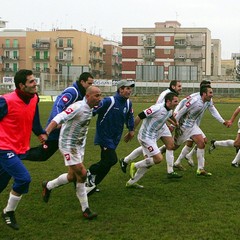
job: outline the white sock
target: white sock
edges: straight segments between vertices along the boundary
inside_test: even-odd
[[[150,167],[154,165],[155,164],[153,160],[154,159],[150,157],[145,159],[135,163],[135,166],[138,170],[138,168]]]
[[[15,211],[22,197],[22,194],[21,196],[17,196],[13,195],[10,191],[8,202],[7,205],[4,210],[4,213],[11,211]]]
[[[190,152],[191,148],[186,145],[185,145],[182,150],[175,163],[176,165],[180,164],[182,159],[185,158],[186,155]]]
[[[198,171],[200,169],[204,169],[205,163],[205,157],[204,159],[205,150],[203,149],[199,149],[198,147],[197,151],[197,155],[198,165]]]
[[[77,183],[76,186],[76,194],[78,198],[83,212],[85,211],[85,209],[89,207],[88,203],[88,199],[86,190],[85,183]]]
[[[68,176],[68,173],[63,173],[65,174],[62,174],[58,177],[52,180],[47,183],[47,187],[50,191],[51,190],[62,185],[64,185],[68,183],[69,183],[67,176]]]
[[[240,152],[239,150],[235,157],[233,161],[232,162],[233,164],[238,163],[239,163],[240,159]]]
[[[221,141],[216,141],[214,142],[214,146],[223,146],[225,147],[232,146],[233,148],[234,144],[234,140],[225,140]]]
[[[193,156],[196,152],[197,151],[197,147],[195,145],[192,149],[187,155],[189,158],[193,158]]]
[[[159,148],[159,149],[161,153],[162,154],[166,152],[166,146],[164,145]]]
[[[143,154],[141,145],[140,147],[137,148],[132,151],[129,155],[124,158],[124,162],[128,163],[133,160],[137,158],[138,157]]]
[[[133,184],[140,180],[148,170],[148,168],[139,168],[135,174],[134,178],[129,180],[128,182],[129,184]]]
[[[173,150],[166,150],[166,157],[167,167],[167,171],[168,173],[172,173],[174,171],[173,168],[174,159]]]

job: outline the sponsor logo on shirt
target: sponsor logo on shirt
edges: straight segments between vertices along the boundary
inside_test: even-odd
[[[14,153],[7,153],[7,157],[10,158],[14,157]]]
[[[152,152],[154,150],[152,146],[149,146],[148,148],[149,152]]]
[[[71,108],[67,108],[67,109],[63,111],[67,114],[73,113],[71,112],[75,111]]]
[[[65,159],[68,161],[70,161],[70,154],[64,154]]]

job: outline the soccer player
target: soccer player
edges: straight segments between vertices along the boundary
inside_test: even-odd
[[[136,128],[142,120],[142,124],[139,131],[138,136],[138,140],[142,147],[144,155],[144,159],[135,163],[133,161],[130,166],[130,174],[131,178],[129,180],[126,184],[126,188],[143,188],[143,186],[137,183],[144,175],[151,166],[158,164],[164,159],[157,145],[157,141],[160,137],[165,144],[167,149],[166,152],[166,157],[174,159],[173,152],[174,144],[174,140],[169,129],[164,127],[166,122],[169,118],[177,125],[178,124],[176,120],[173,116],[173,109],[177,106],[178,102],[178,97],[176,93],[170,92],[165,97],[165,103],[161,104],[155,104],[139,113],[134,122],[134,127]],[[178,179],[183,176],[178,175]]]
[[[120,141],[124,127],[125,123],[129,131],[124,137],[124,141],[127,142],[131,140],[134,136],[134,119],[133,115],[132,104],[129,98],[135,85],[132,81],[122,80],[117,83],[117,93],[113,96],[109,97],[105,97],[100,103],[98,107],[94,110],[94,114],[98,114],[96,126],[96,131],[94,143],[100,146],[101,150],[101,154],[100,161],[91,165],[89,168],[87,181],[89,194],[93,193],[96,189],[96,185],[100,183],[108,173],[112,167],[116,164],[118,160],[116,152],[116,149]]]
[[[196,144],[192,149],[193,143],[194,142],[190,139],[188,139],[179,156],[176,161],[174,165],[174,168],[178,168],[177,169],[182,171],[186,169],[181,165],[181,160],[185,158],[190,166],[192,167],[194,166],[193,155],[194,154],[196,154],[197,148]],[[178,112],[185,104],[188,101],[192,98],[197,96],[201,93],[197,92],[195,93],[194,93],[181,100],[180,102],[174,111],[174,112]],[[206,80],[202,80],[200,84],[200,88],[202,86],[211,85],[211,82]],[[213,106],[210,110],[213,116],[214,116],[217,109]],[[201,119],[200,117],[198,120],[198,126],[200,125]],[[207,139],[205,135],[204,140],[205,140],[205,144],[207,143]]]
[[[231,164],[234,167],[239,167],[240,157],[240,151],[237,150],[240,148],[240,118],[238,121],[238,130],[237,135],[235,140],[230,140],[232,139],[218,141],[214,140],[211,140],[211,145],[209,149],[209,153],[210,153],[218,146],[229,147],[235,147],[237,151],[237,153]],[[232,125],[235,119],[238,115],[240,112],[240,106],[236,108],[232,115],[230,120],[228,121],[230,126]]]
[[[37,84],[34,76],[31,70],[22,69],[15,74],[14,81],[16,89],[14,92],[0,96],[0,131],[1,135],[0,142],[0,193],[4,190],[12,177],[14,181],[9,197],[7,205],[2,212],[2,216],[3,220],[7,225],[15,230],[19,229],[15,216],[15,211],[22,197],[22,194],[26,194],[28,192],[31,179],[29,172],[23,164],[21,160],[24,156],[30,147],[30,139],[32,131],[42,139],[47,139],[47,136],[40,125],[38,110],[37,105],[39,100],[37,94]]]
[[[47,124],[47,126],[56,115],[64,110],[71,104],[75,102],[83,99],[86,93],[86,89],[93,84],[93,76],[88,72],[83,72],[80,76],[78,80],[72,86],[65,89],[56,99],[52,108]],[[60,128],[57,128],[53,131],[52,131],[48,138],[48,139],[45,143],[40,145],[36,147],[31,148],[27,153],[26,157],[24,159],[32,161],[45,161],[49,159],[58,149],[58,141],[60,132]]]
[[[165,103],[165,97],[168,93],[172,92],[177,94],[177,96],[181,93],[182,87],[182,85],[180,81],[176,80],[172,80],[170,83],[169,88],[163,91],[159,96],[156,102],[156,104],[160,104]],[[120,166],[123,172],[126,173],[126,170],[129,163],[144,153],[143,152],[142,146],[140,146],[132,151],[129,155],[119,160]],[[168,177],[172,176],[173,178],[178,177],[176,173],[175,173],[173,169],[173,165],[172,158],[168,159],[169,158],[166,159],[167,163],[167,167]],[[161,154],[162,152],[163,154],[166,150],[166,146],[164,145],[160,147]],[[172,125],[167,126],[167,124],[164,125],[165,128],[169,127],[170,131],[173,131]]]
[[[176,148],[186,141],[191,138],[197,146],[197,157],[198,163],[197,176],[211,176],[212,174],[204,169],[205,163],[204,153],[205,147],[205,135],[200,128],[198,122],[204,113],[206,109],[209,109],[212,114],[214,113],[214,117],[221,123],[228,127],[228,122],[225,121],[216,110],[214,112],[213,109],[214,107],[211,100],[213,96],[213,91],[210,85],[205,85],[200,87],[200,94],[194,97],[187,101],[183,107],[176,113],[176,118],[179,123],[178,133],[175,137]]]
[[[85,184],[86,177],[87,175],[87,171],[83,163],[87,132],[89,123],[92,116],[92,108],[97,105],[100,101],[101,96],[101,92],[99,88],[95,86],[92,86],[87,89],[85,98],[81,101],[77,101],[71,105],[65,110],[54,117],[46,129],[46,133],[49,134],[55,129],[57,128],[59,124],[63,124],[61,128],[59,140],[59,148],[64,158],[65,164],[68,168],[68,173],[61,174],[59,177],[50,181],[44,181],[42,185],[43,189],[42,195],[45,202],[49,201],[50,194],[53,189],[60,186],[67,184],[70,182],[76,182],[76,194],[80,202],[82,208],[83,216],[88,219],[92,219],[98,216],[97,214],[92,212],[89,208],[87,194]]]

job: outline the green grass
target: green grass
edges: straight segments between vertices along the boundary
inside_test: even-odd
[[[49,204],[44,203],[41,198],[41,181],[53,179],[67,170],[62,157],[58,151],[49,161],[40,163],[24,161],[31,174],[32,180],[29,193],[23,196],[16,213],[16,217],[20,226],[20,231],[14,231],[0,221],[0,239],[8,240],[63,239],[104,240],[117,239],[121,240],[164,239],[200,239],[239,239],[239,204],[240,194],[239,175],[240,169],[231,167],[231,162],[236,153],[234,148],[217,148],[210,156],[206,150],[205,156],[206,160],[206,169],[213,173],[213,177],[196,177],[196,168],[190,168],[185,161],[183,165],[188,169],[183,174],[183,178],[178,180],[169,180],[166,176],[166,163],[152,167],[146,175],[139,182],[145,186],[144,190],[126,189],[125,184],[129,178],[128,174],[123,174],[118,164],[114,166],[103,182],[99,185],[100,191],[89,197],[90,207],[99,214],[97,220],[89,221],[83,219],[81,209],[72,184],[53,190]],[[229,130],[217,122],[207,111],[202,122],[202,128],[209,140],[214,139],[235,139],[237,131],[237,120]],[[95,118],[92,119],[89,131],[85,157],[85,163],[86,167],[99,160],[100,151],[99,147],[92,144],[95,130]],[[128,144],[121,142],[117,150],[119,158],[126,155],[139,145],[136,138]],[[238,105],[237,103],[225,104],[215,104],[224,118],[228,119]],[[43,126],[51,108],[51,103],[41,103],[40,107]],[[8,188],[1,194],[0,203],[1,208],[5,207],[11,185],[9,184]],[[135,114],[150,105],[149,103],[134,103]],[[38,143],[36,137],[32,137],[32,147]],[[175,160],[179,153],[180,148],[175,154]]]

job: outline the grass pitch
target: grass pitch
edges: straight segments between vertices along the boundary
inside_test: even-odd
[[[34,162],[24,161],[31,174],[32,180],[29,193],[23,196],[16,212],[16,217],[20,227],[20,231],[15,231],[6,226],[3,222],[0,222],[0,239],[12,240],[65,239],[98,240],[121,240],[164,239],[168,240],[177,239],[189,240],[198,239],[239,239],[239,206],[240,192],[239,179],[240,169],[231,167],[231,162],[235,155],[235,149],[219,147],[211,154],[205,151],[206,165],[206,170],[212,172],[213,177],[196,177],[196,168],[189,168],[186,161],[182,164],[188,169],[182,173],[184,178],[176,180],[166,178],[166,162],[152,167],[139,183],[144,185],[145,189],[125,189],[125,183],[129,178],[128,173],[123,175],[118,164],[114,166],[107,176],[99,186],[100,192],[89,197],[90,208],[99,213],[97,220],[89,221],[83,219],[81,209],[72,184],[67,185],[53,190],[49,203],[43,202],[41,196],[41,181],[50,180],[67,171],[61,154],[57,152],[52,158],[45,162]],[[237,120],[229,130],[215,120],[207,111],[201,125],[208,139],[235,139],[237,131]],[[95,129],[95,117],[90,125],[85,156],[85,163],[86,167],[99,160],[100,151],[99,147],[93,145],[93,141]],[[136,136],[134,140],[127,144],[122,141],[117,149],[118,157],[124,157],[139,145]],[[229,119],[238,104],[234,103],[225,104],[217,103],[216,106],[224,118]],[[51,108],[51,103],[40,103],[40,109],[42,122],[44,127]],[[10,183],[8,187],[1,195],[0,200],[1,208],[5,207],[11,185]],[[151,105],[151,103],[133,103],[135,115],[145,108]],[[38,144],[37,138],[32,136],[32,147]],[[180,149],[175,152],[175,160],[179,153]]]

